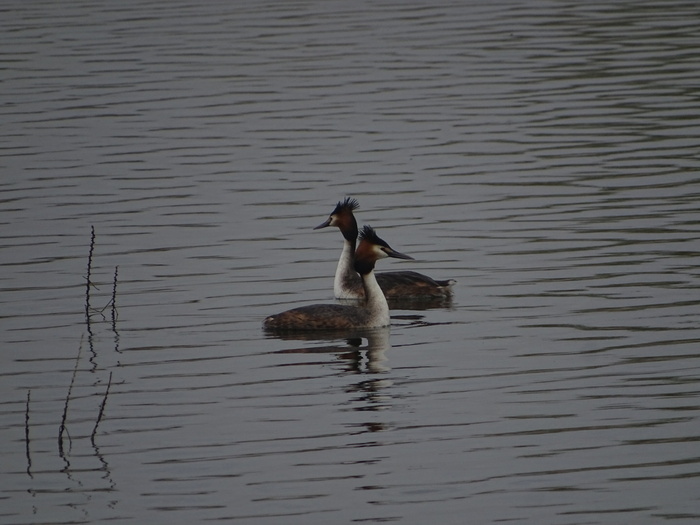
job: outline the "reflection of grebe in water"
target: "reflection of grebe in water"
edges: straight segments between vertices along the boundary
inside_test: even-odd
[[[383,411],[392,407],[391,387],[395,383],[387,373],[391,370],[387,354],[390,349],[390,327],[328,331],[284,331],[271,333],[267,336],[286,341],[315,342],[311,344],[303,344],[299,347],[274,351],[273,354],[297,354],[304,355],[313,354],[306,363],[300,358],[288,364],[295,367],[305,364],[314,367],[321,363],[329,365],[325,359],[319,359],[319,355],[328,354],[335,360],[329,364],[335,363],[341,366],[345,373],[352,375],[356,379],[343,383],[345,392],[352,395],[348,398],[348,406],[354,410],[363,411]],[[349,426],[357,427],[356,433],[381,431],[390,428],[390,424],[379,419],[361,423],[353,419]],[[307,378],[307,374],[301,373],[298,378]]]
[[[300,307],[267,317],[264,322],[264,327],[269,330],[339,330],[355,328],[372,328],[388,326],[390,323],[389,308],[385,297],[375,278],[374,267],[377,260],[388,257],[404,259],[412,259],[412,257],[393,250],[386,242],[379,238],[371,227],[365,226],[359,234],[360,242],[354,257],[354,269],[360,275],[365,294],[365,302],[361,305],[318,304]]]
[[[327,341],[327,344],[315,345],[306,345],[301,347],[278,350],[272,353],[279,354],[332,354],[347,365],[347,370],[352,372],[376,374],[389,371],[387,352],[390,348],[390,327],[350,330],[324,331],[285,331],[269,334],[276,338],[287,341],[309,341],[318,342]],[[390,385],[392,381],[382,378],[369,380],[376,383],[376,386],[382,388]],[[359,382],[357,390],[368,381]],[[315,359],[310,363],[317,364]]]
[[[362,299],[364,295],[363,284],[353,267],[353,258],[358,231],[358,227],[353,212],[359,205],[356,199],[347,198],[338,204],[327,220],[313,229],[320,229],[329,226],[335,226],[339,228],[344,238],[344,244],[335,274],[334,285],[334,295],[340,299]],[[423,274],[412,271],[397,271],[376,273],[376,279],[386,298],[390,299],[423,299],[438,298],[443,299],[451,297],[454,280],[445,280],[437,281]]]

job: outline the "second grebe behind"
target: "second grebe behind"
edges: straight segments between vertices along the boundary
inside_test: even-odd
[[[348,197],[343,201],[339,201],[328,219],[313,229],[320,229],[330,226],[338,227],[344,238],[344,244],[334,278],[334,294],[337,299],[362,299],[364,295],[362,282],[358,275],[353,269],[353,259],[358,231],[357,221],[354,216],[353,211],[360,207],[356,199]],[[377,272],[376,279],[386,298],[390,299],[442,299],[451,297],[454,280],[435,280],[426,275],[413,271]]]
[[[318,304],[300,307],[267,317],[264,322],[264,327],[268,330],[343,330],[357,328],[376,328],[388,326],[390,322],[389,307],[386,299],[375,278],[374,267],[377,260],[388,257],[403,259],[412,259],[412,257],[393,250],[386,242],[382,240],[370,226],[365,226],[359,236],[360,242],[355,253],[353,266],[355,271],[361,276],[361,282],[364,288],[365,302],[361,305]]]

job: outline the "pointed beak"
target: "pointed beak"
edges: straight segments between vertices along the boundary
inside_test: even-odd
[[[414,260],[414,258],[410,256],[396,251],[392,249],[385,250],[385,252],[389,257],[391,257],[401,259],[410,260]]]
[[[329,217],[327,220],[317,226],[312,229],[315,230],[316,230],[324,228],[330,225],[332,219]]]

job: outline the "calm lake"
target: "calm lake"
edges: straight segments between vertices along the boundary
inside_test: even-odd
[[[319,1],[8,1],[3,4],[0,157],[0,521],[4,524],[146,523],[337,524],[341,523],[619,525],[696,524],[700,511],[700,4],[683,1]],[[366,332],[274,336],[261,330],[265,316],[304,304],[333,303],[333,276],[343,240],[336,228],[312,231],[346,195],[359,199],[358,220],[415,261],[381,260],[378,271],[413,270],[457,282],[451,304],[398,304],[390,328]]]

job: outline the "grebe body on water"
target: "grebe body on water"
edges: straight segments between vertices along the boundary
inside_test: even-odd
[[[353,268],[359,275],[364,291],[364,303],[360,305],[320,304],[304,306],[267,317],[264,322],[264,328],[271,330],[343,330],[355,328],[376,328],[388,326],[390,322],[388,303],[375,277],[374,268],[377,260],[388,257],[403,259],[412,259],[412,257],[393,250],[387,243],[380,238],[370,226],[365,226],[359,234],[360,241],[354,255]]]
[[[358,200],[348,197],[344,201],[340,201],[327,220],[313,229],[320,229],[330,226],[337,226],[344,238],[344,244],[334,277],[334,294],[337,299],[362,299],[364,295],[364,289],[360,278],[353,268],[353,260],[358,232],[357,222],[353,213],[359,206]],[[451,297],[454,280],[435,280],[428,276],[414,271],[377,272],[376,279],[386,298],[395,299],[447,298]]]

